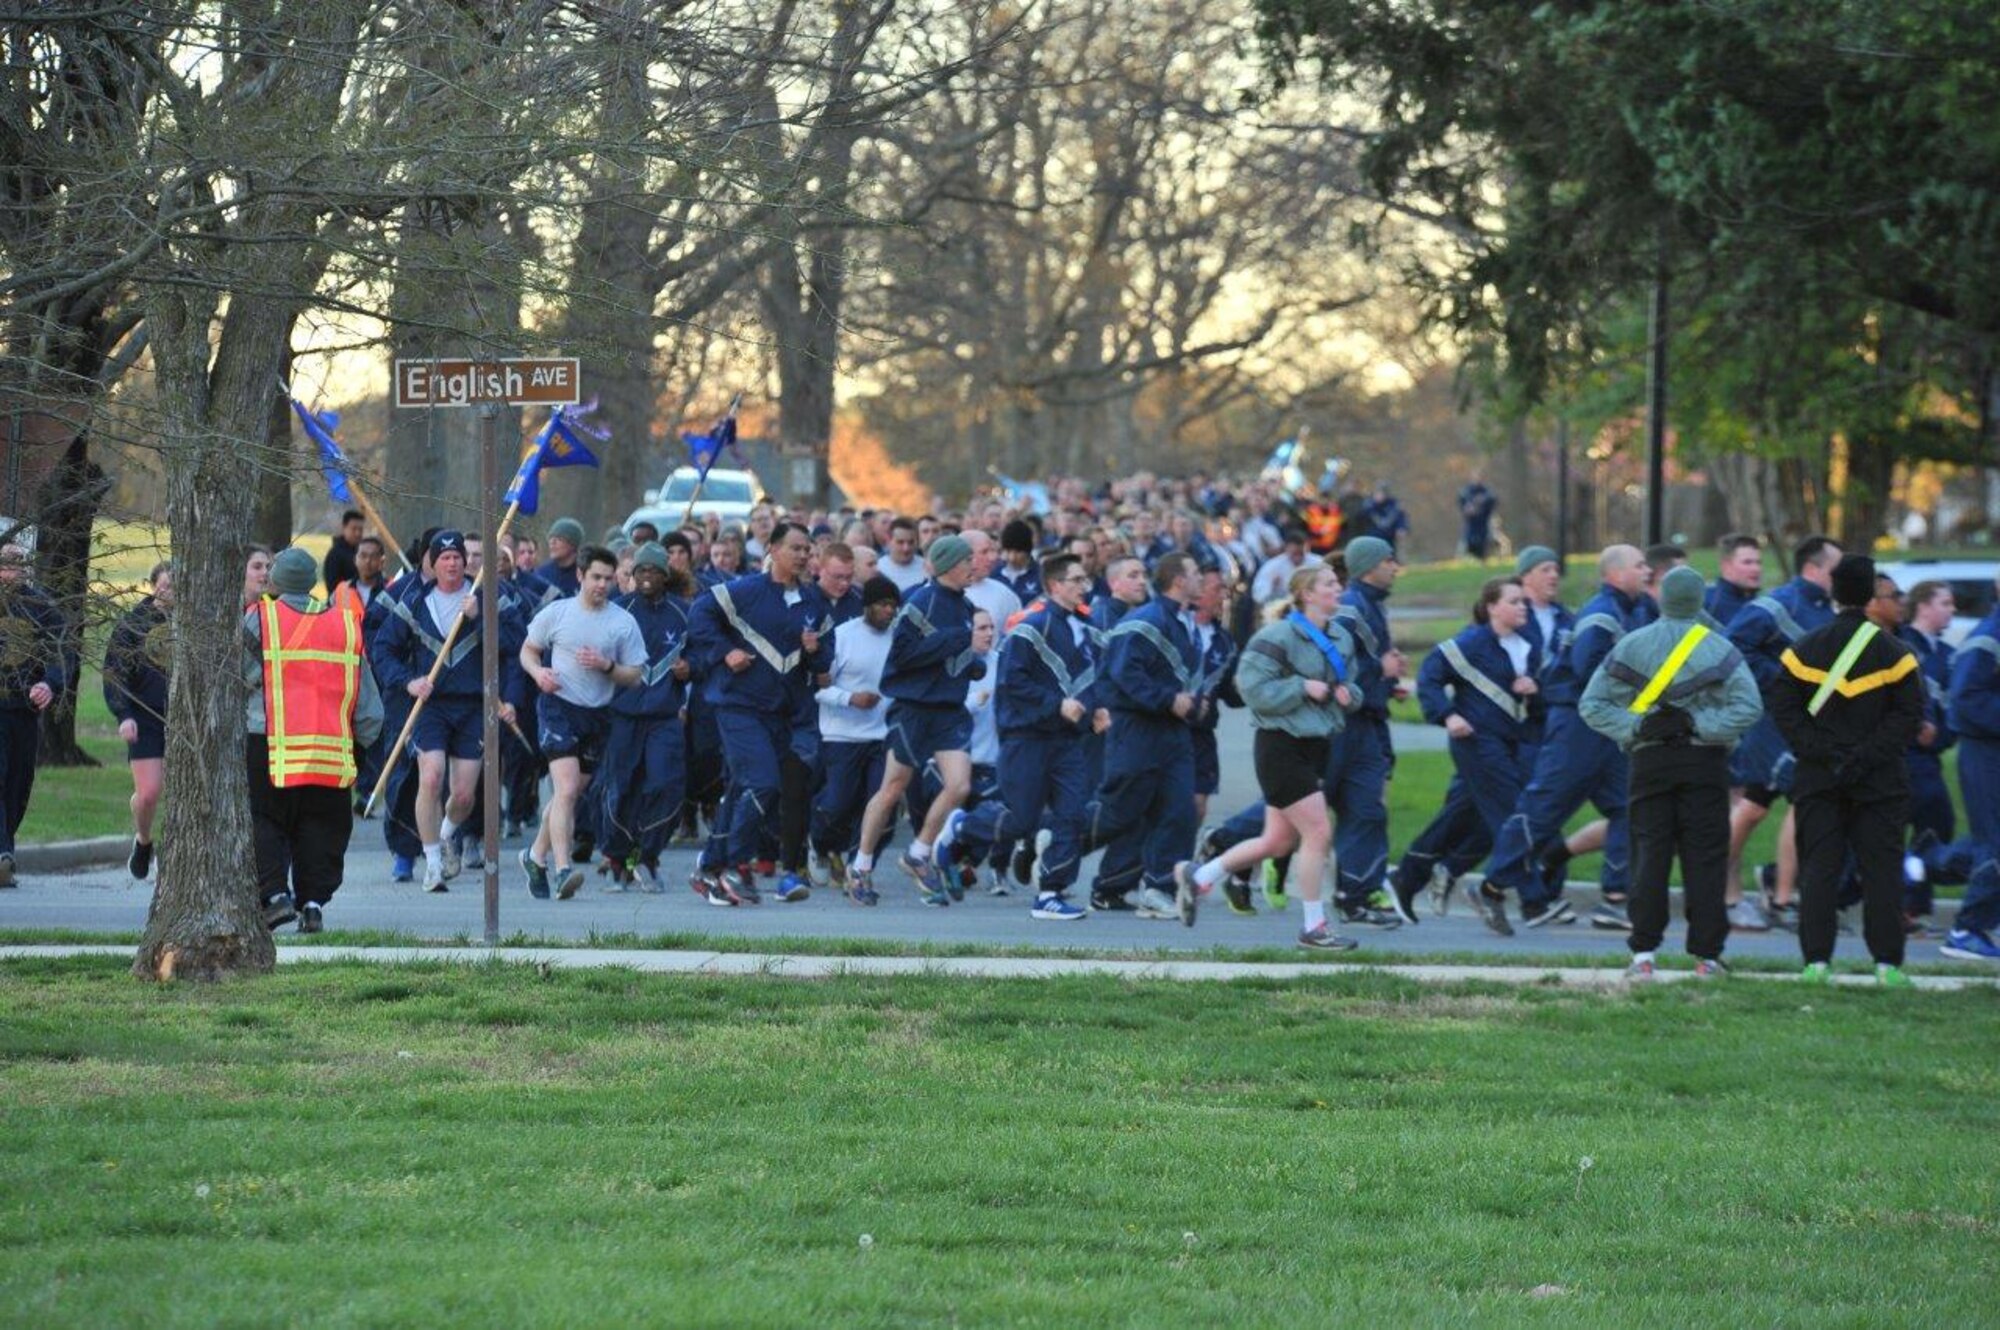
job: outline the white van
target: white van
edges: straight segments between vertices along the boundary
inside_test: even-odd
[[[769,498],[754,472],[744,470],[711,469],[704,483],[695,467],[682,466],[671,473],[662,489],[646,491],[644,504],[627,518],[624,527],[628,533],[637,522],[650,521],[664,534],[678,526],[687,517],[705,517],[713,513],[726,525],[745,525],[752,509]],[[688,501],[694,499],[691,515]]]

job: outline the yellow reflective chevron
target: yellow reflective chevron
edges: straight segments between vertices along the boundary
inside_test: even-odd
[[[1670,686],[1693,652],[1709,633],[1707,626],[1697,623],[1688,629],[1644,688],[1628,707],[1632,714],[1643,714],[1651,708]]]
[[[1817,716],[1834,692],[1839,689],[1864,649],[1879,631],[1874,623],[1864,620],[1836,659],[1831,669],[1822,680],[1807,706],[1807,714]]]

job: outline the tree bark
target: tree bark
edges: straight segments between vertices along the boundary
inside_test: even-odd
[[[105,603],[92,595],[89,575],[92,527],[109,482],[101,467],[90,459],[90,434],[86,429],[73,436],[45,486],[38,505],[37,581],[63,610],[65,629],[64,650],[79,661],[90,622],[101,613]],[[76,692],[72,689],[41,715],[39,767],[97,767],[97,761],[81,748],[76,735]]]

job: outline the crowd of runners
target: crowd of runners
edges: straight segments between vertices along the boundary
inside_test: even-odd
[[[1717,582],[1705,586],[1676,546],[1605,548],[1593,593],[1572,612],[1555,552],[1529,545],[1482,587],[1468,626],[1411,664],[1387,613],[1410,523],[1386,487],[1344,509],[1271,480],[1137,477],[1092,487],[1073,479],[936,513],[752,511],[744,525],[620,526],[595,541],[571,518],[507,540],[490,562],[476,535],[439,528],[392,552],[351,512],[322,564],[298,550],[250,552],[243,586],[254,736],[278,748],[271,602],[352,615],[369,687],[352,689],[360,757],[321,833],[286,813],[263,888],[268,921],[320,928],[352,826],[387,770],[378,816],[395,877],[441,893],[480,855],[483,704],[480,609],[495,595],[501,647],[503,835],[530,835],[518,861],[529,894],[562,901],[593,890],[664,892],[668,848],[699,847],[691,889],[721,908],[803,900],[819,889],[865,907],[900,889],[941,910],[971,892],[1022,895],[1033,919],[1065,923],[1110,910],[1191,924],[1207,899],[1244,913],[1298,903],[1300,946],[1335,949],[1450,907],[1461,878],[1470,909],[1496,934],[1583,922],[1564,897],[1570,861],[1594,850],[1603,863],[1590,925],[1630,932],[1635,971],[1650,973],[1676,851],[1686,886],[1690,952],[1713,974],[1730,930],[1795,929],[1810,966],[1831,958],[1834,909],[1861,900],[1868,948],[1887,974],[1928,926],[1936,882],[1971,883],[1942,950],[1991,961],[2000,913],[2000,629],[1990,617],[1955,651],[1943,642],[1951,590],[1923,583],[1906,595],[1823,536],[1787,550],[1794,576],[1766,591],[1758,541],[1726,537]],[[164,564],[111,638],[103,684],[133,761],[134,877],[149,872],[164,747],[166,660],[155,647],[172,609],[172,569]],[[1439,806],[1397,861],[1390,860],[1391,701],[1408,696],[1447,736],[1454,776]],[[0,713],[14,728],[76,680],[75,662],[17,651]],[[1260,803],[1220,808],[1219,715],[1246,711]],[[0,560],[0,596],[16,636],[48,631],[49,611],[10,550]],[[1788,798],[1777,858],[1746,893],[1739,858],[1752,830]],[[1459,494],[1464,550],[1486,554],[1495,503],[1476,481]],[[1954,749],[1970,830],[1962,839],[1942,764]],[[27,796],[9,771],[9,835]],[[1586,802],[1601,820],[1564,835]]]

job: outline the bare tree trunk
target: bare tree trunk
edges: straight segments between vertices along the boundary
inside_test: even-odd
[[[292,499],[292,415],[282,394],[274,390],[266,419],[261,462],[255,469],[256,505],[252,528],[252,540],[277,551],[288,546],[297,530]],[[289,382],[292,358],[289,342],[291,325],[288,321],[285,346],[280,361],[279,377]]]
[[[262,376],[244,372],[252,349],[237,341],[232,364],[218,362],[213,383],[207,369],[211,302],[165,287],[156,293],[150,307],[167,465],[168,518],[177,570],[177,602],[167,725],[173,740],[167,759],[159,877],[133,973],[147,979],[213,979],[242,971],[265,972],[275,965],[275,948],[258,906],[244,761],[247,690],[243,681],[240,591],[255,494],[246,486],[239,455],[265,438],[276,353],[264,350]],[[274,319],[263,340],[269,348],[281,345],[289,327]],[[251,301],[231,306],[230,322],[251,322]]]
[[[100,603],[91,596],[89,570],[93,523],[109,483],[101,467],[90,459],[90,432],[82,430],[73,436],[46,484],[38,504],[37,581],[63,610],[66,639],[64,649],[80,660],[85,633]],[[95,766],[99,763],[81,748],[76,738],[76,695],[72,690],[41,715],[38,765],[49,767]]]

